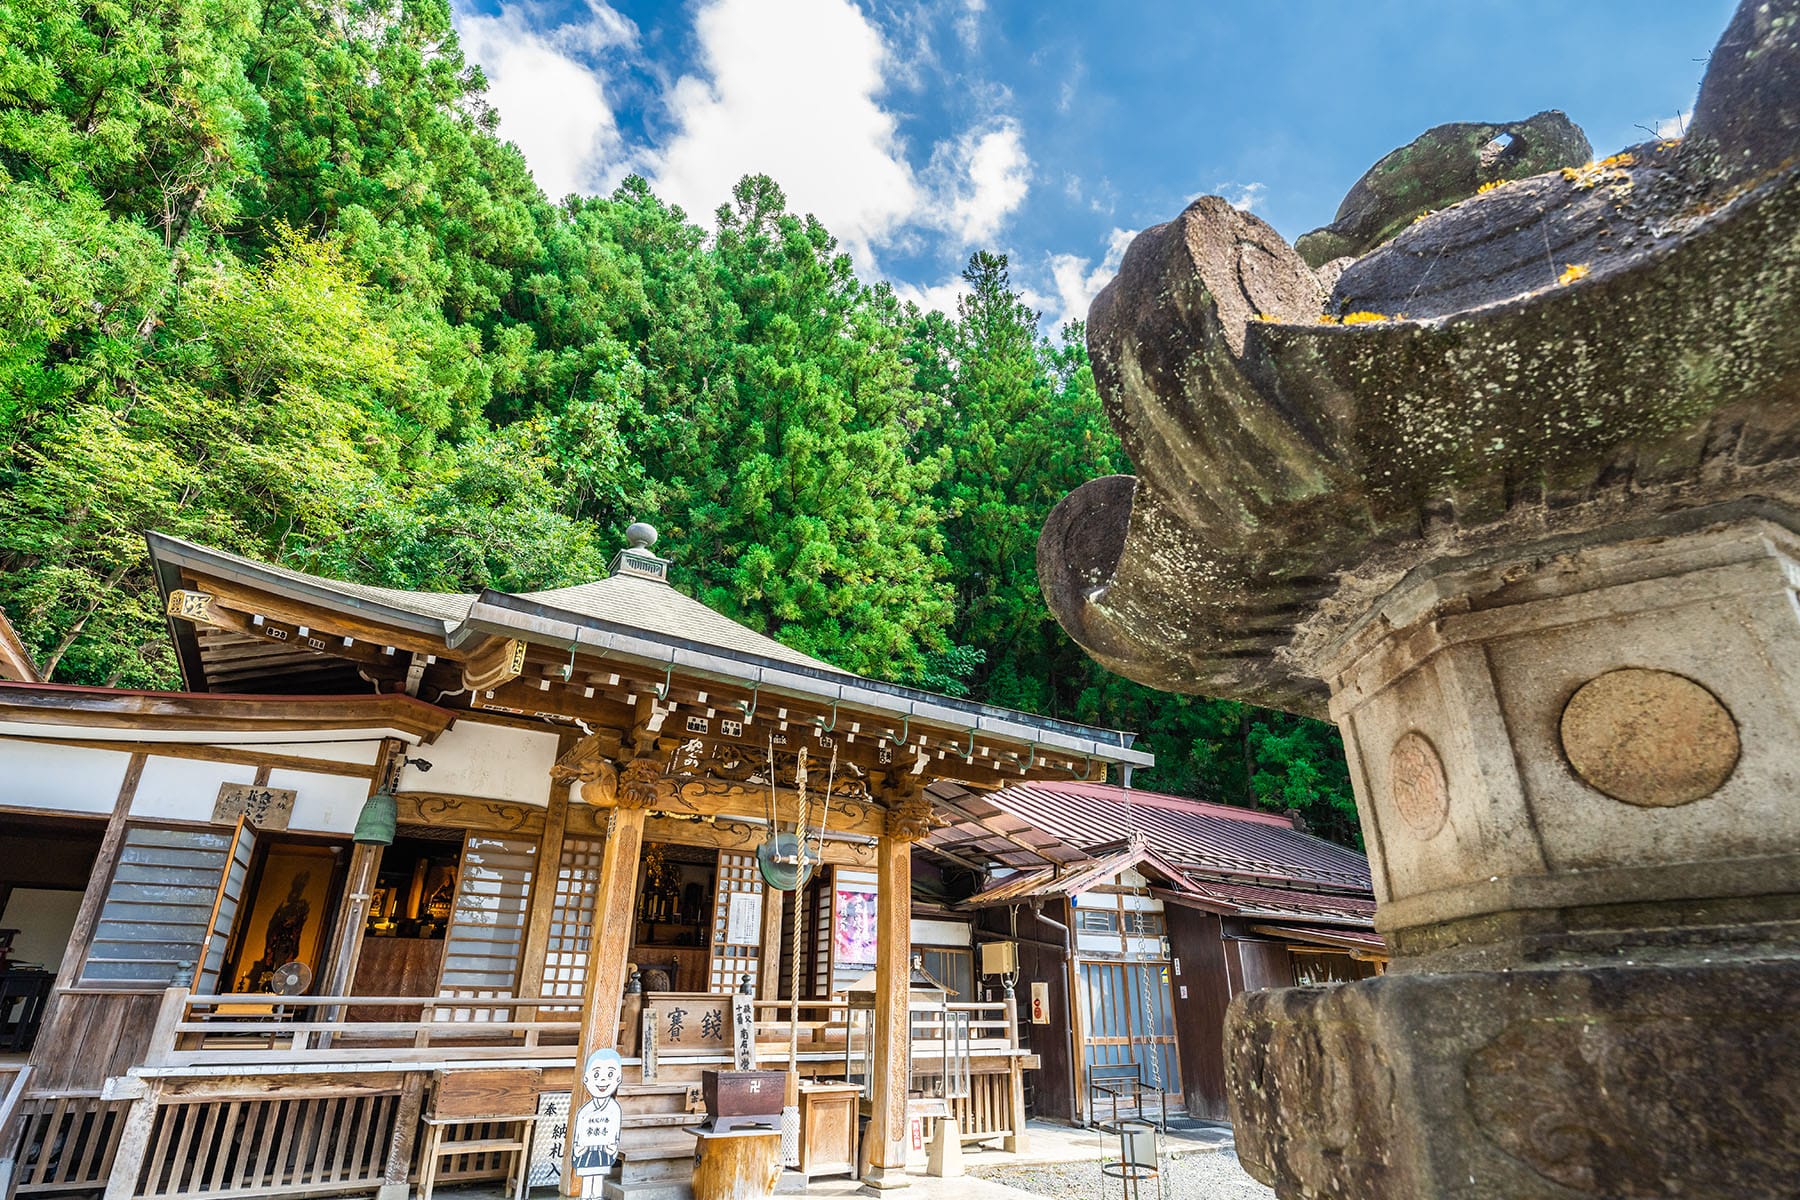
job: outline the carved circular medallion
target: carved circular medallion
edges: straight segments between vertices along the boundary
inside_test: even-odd
[[[1731,776],[1742,750],[1736,722],[1722,703],[1704,686],[1673,672],[1628,667],[1597,676],[1578,689],[1563,710],[1559,731],[1564,753],[1577,775],[1596,790],[1623,802],[1644,807],[1670,807],[1688,804],[1712,794]]]
[[[1449,808],[1448,785],[1441,759],[1430,741],[1417,731],[1408,731],[1396,741],[1390,753],[1389,768],[1390,789],[1394,806],[1410,829],[1421,839],[1433,838],[1446,823]]]

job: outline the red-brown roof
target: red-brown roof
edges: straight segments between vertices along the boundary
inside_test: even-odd
[[[1158,854],[1192,874],[1235,877],[1267,883],[1295,883],[1368,893],[1372,883],[1365,856],[1297,829],[1281,815],[1105,784],[1070,782],[1045,782],[1014,785],[983,797],[1038,834],[1092,853],[1104,853],[1135,833],[1143,834]]]

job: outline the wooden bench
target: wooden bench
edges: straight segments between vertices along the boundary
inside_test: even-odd
[[[1091,1114],[1096,1110],[1095,1098],[1097,1094],[1108,1096],[1110,1101],[1112,1126],[1116,1128],[1119,1120],[1119,1100],[1127,1097],[1138,1116],[1142,1118],[1145,1087],[1140,1065],[1134,1060],[1122,1063],[1092,1065],[1087,1071],[1088,1108]],[[1158,1122],[1166,1133],[1167,1088],[1157,1089],[1159,1100]]]
[[[515,1200],[522,1200],[526,1187],[542,1072],[536,1069],[454,1069],[437,1072],[434,1080],[431,1109],[423,1119],[428,1134],[421,1162],[420,1200],[430,1200],[442,1157],[482,1153],[511,1153],[514,1157],[509,1190]],[[519,1135],[445,1142],[448,1129],[475,1124],[520,1125]]]

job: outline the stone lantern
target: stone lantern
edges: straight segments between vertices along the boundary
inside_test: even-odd
[[[1511,127],[1444,126],[1376,164],[1329,229],[1300,240],[1316,267],[1258,219],[1210,197],[1138,237],[1089,316],[1089,343],[1106,406],[1139,473],[1089,482],[1056,509],[1039,542],[1039,572],[1056,617],[1091,654],[1118,673],[1170,690],[1225,696],[1334,719],[1343,733],[1393,968],[1387,976],[1334,987],[1247,993],[1234,1001],[1226,1038],[1240,1158],[1284,1198],[1777,1196],[1800,1180],[1800,379],[1800,0],[1745,0],[1712,56],[1687,136],[1544,170],[1587,144],[1557,113]]]

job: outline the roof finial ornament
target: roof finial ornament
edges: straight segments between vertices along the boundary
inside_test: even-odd
[[[658,531],[647,522],[637,521],[629,525],[626,530],[628,545],[615,553],[608,573],[613,576],[629,575],[664,583],[668,581],[668,562],[658,556],[650,549],[658,539]]]

